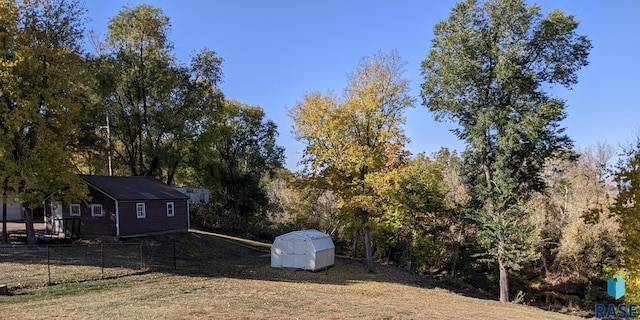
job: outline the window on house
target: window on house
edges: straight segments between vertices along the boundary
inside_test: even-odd
[[[71,204],[70,206],[70,210],[69,212],[70,216],[80,216],[81,214],[80,208],[80,204]]]
[[[175,215],[174,208],[174,202],[167,202],[167,216],[169,217],[173,217]]]
[[[146,218],[146,216],[145,203],[138,203],[137,202],[136,207],[137,218],[140,219]]]
[[[94,217],[100,217],[104,215],[102,208],[102,204],[91,204],[91,215]]]

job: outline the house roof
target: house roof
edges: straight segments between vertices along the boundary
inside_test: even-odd
[[[80,177],[88,184],[109,196],[119,201],[134,200],[184,200],[189,199],[189,197],[172,187],[152,177],[142,176],[107,176],[81,175]]]

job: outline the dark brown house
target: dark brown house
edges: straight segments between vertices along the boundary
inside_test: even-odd
[[[187,232],[189,227],[189,212],[188,197],[176,189],[151,177],[132,176],[127,177],[82,175],[83,182],[87,183],[91,199],[87,203],[65,204],[49,200],[45,202],[45,220],[47,231],[53,234],[79,235],[83,237],[99,236],[130,237],[173,232]]]

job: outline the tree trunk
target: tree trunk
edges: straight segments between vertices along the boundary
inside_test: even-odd
[[[542,259],[543,266],[545,273],[545,277],[548,277],[549,275],[548,263],[546,257],[544,253],[542,254],[541,255],[541,261]]]
[[[507,269],[504,263],[504,259],[503,255],[504,249],[504,243],[500,242],[498,250],[499,279],[500,293],[500,302],[504,303],[509,302],[509,293],[508,274]]]
[[[484,172],[485,177],[488,190],[490,191],[493,189],[492,184],[492,170],[490,161],[489,156],[491,148],[491,144],[489,139],[490,135],[488,131],[485,134],[485,141],[484,148],[482,152],[482,168]]]
[[[33,210],[31,209],[23,209],[24,211],[24,219],[26,228],[27,236],[27,245],[28,249],[36,249],[37,246],[34,225],[34,217]]]
[[[166,184],[168,185],[172,185],[173,184],[175,175],[177,171],[177,169],[180,163],[180,161],[176,161],[167,171],[167,180]]]
[[[452,261],[451,276],[455,276],[457,266],[457,262],[459,258],[460,249],[462,241],[462,238],[464,230],[464,219],[463,219],[460,224],[460,228],[454,254]]]
[[[413,234],[416,232],[412,230],[412,239],[406,242],[406,251],[407,257],[405,262],[406,266],[405,266],[407,271],[411,271],[412,265],[412,242],[414,238]]]
[[[360,236],[360,230],[358,230],[355,235],[353,239],[352,255],[353,256],[351,257],[355,259],[357,256],[357,249],[358,239]]]
[[[369,273],[373,272],[372,252],[371,243],[370,230],[368,225],[369,215],[368,211],[365,209],[361,209],[362,217],[363,221],[364,239],[365,252],[367,265],[367,272]],[[365,195],[366,193],[366,185],[365,180],[368,170],[368,166],[360,167],[360,181],[362,188],[362,194]]]
[[[365,210],[362,211],[363,217],[364,235],[365,239],[364,241],[367,266],[367,272],[370,272],[369,273],[373,272],[372,251],[371,245],[370,230],[368,225],[368,221],[369,217],[368,212]]]

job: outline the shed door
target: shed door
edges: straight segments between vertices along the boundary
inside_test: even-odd
[[[305,239],[297,238],[288,238],[283,240],[285,245],[284,266],[290,267],[306,269],[306,250],[307,244]]]
[[[53,201],[51,204],[51,210],[53,222],[53,233],[55,234],[64,232],[63,227],[63,222],[62,217],[63,219],[62,208],[62,203],[57,201]]]

